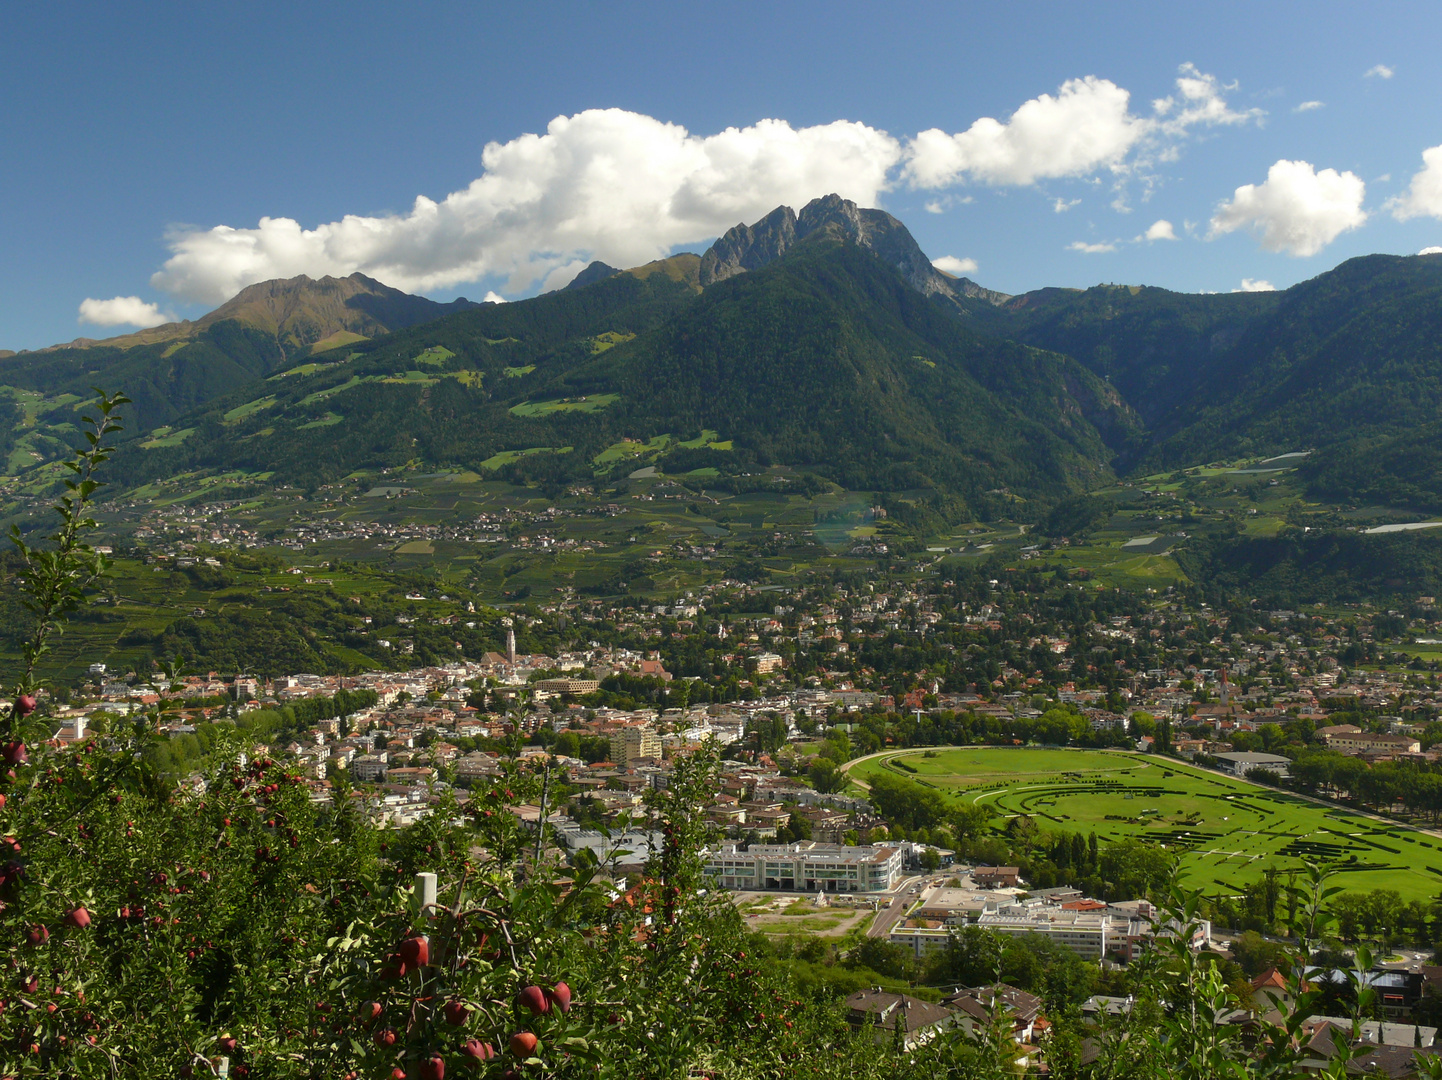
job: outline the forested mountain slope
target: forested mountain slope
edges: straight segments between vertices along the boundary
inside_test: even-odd
[[[1188,295],[1150,287],[1100,286],[1085,290],[1047,289],[1016,296],[1000,305],[964,300],[978,330],[1067,354],[1110,383],[1145,423],[1147,430],[1115,464],[1120,471],[1170,469],[1215,460],[1315,449],[1303,469],[1315,492],[1326,497],[1403,505],[1442,505],[1437,463],[1442,457],[1442,434],[1436,419],[1442,403],[1442,255],[1356,258],[1283,292]]]
[[[245,468],[318,483],[363,467],[422,460],[480,468],[497,457],[529,450],[523,469],[559,482],[590,479],[608,467],[607,450],[666,437],[693,442],[708,429],[727,450],[700,444],[662,467],[738,472],[780,463],[836,480],[850,487],[894,490],[929,488],[968,500],[1012,494],[1050,499],[1105,479],[1112,448],[1132,436],[1136,421],[1114,392],[1073,360],[980,336],[909,284],[894,267],[835,231],[822,229],[769,265],[696,292],[687,264],[660,272],[616,274],[585,287],[459,314],[361,346],[343,363],[268,380],[261,388],[231,394],[184,422],[199,430],[180,445],[153,449],[132,467],[157,476],[197,468]]]
[[[1433,422],[1442,406],[1442,255],[1403,257],[1376,255],[1355,259],[1283,293],[1275,309],[1250,323],[1224,357],[1210,368],[1195,400],[1178,411],[1152,459],[1169,464],[1221,456],[1336,447],[1364,438],[1386,438]]]
[[[1097,375],[1109,381],[1149,427],[1165,424],[1179,407],[1184,410],[1209,372],[1226,358],[1247,326],[1279,305],[1282,293],[1186,294],[1148,286],[1100,285],[1084,290],[1048,288],[1016,296],[1000,304],[972,301],[967,306],[978,330],[1072,356]]]
[[[122,387],[134,403],[128,411],[136,428],[147,429],[161,425],[230,391],[267,375],[297,357],[324,353],[372,337],[434,320],[452,312],[480,306],[461,298],[446,305],[407,294],[357,273],[345,278],[303,276],[254,284],[196,322],[173,323],[105,340],[80,339],[70,344],[0,358],[0,386],[42,395],[46,398],[90,398],[92,386]],[[47,419],[62,439],[71,429],[64,401]]]
[[[752,474],[778,464],[859,490],[930,491],[972,514],[1017,515],[1019,499],[1045,505],[1121,474],[1313,449],[1302,470],[1314,492],[1327,498],[1419,507],[1442,507],[1442,256],[1357,258],[1284,292],[1187,295],[1139,285],[1041,290],[1011,297],[938,273],[899,220],[829,195],[730,230],[703,255],[683,254],[623,272],[596,262],[563,291],[509,304],[433,303],[359,276],[259,283],[199,321],[0,359],[0,451],[11,474],[50,459],[77,435],[72,411],[94,384],[122,388],[132,399],[130,431],[144,449],[120,468],[137,480],[203,469],[271,473],[282,481],[315,484],[364,468],[420,461],[563,485],[610,474],[639,457],[665,471]]]

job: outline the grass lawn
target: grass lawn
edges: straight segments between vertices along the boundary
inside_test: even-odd
[[[591,350],[593,354],[599,354],[617,345],[633,340],[636,335],[631,333],[617,332],[606,332],[599,335],[592,340]]]
[[[157,448],[178,446],[197,429],[193,428],[185,428],[177,431],[167,427],[157,429],[152,433],[152,437],[140,443],[142,448]]]
[[[559,412],[594,412],[606,407],[620,398],[618,394],[600,394],[571,399],[572,398],[534,402],[527,402],[514,406],[509,410],[511,414],[524,417],[534,417]]]
[[[668,433],[652,437],[648,442],[626,441],[613,444],[603,451],[592,460],[595,465],[606,465],[623,460],[649,454],[658,454],[670,445],[671,437]]]
[[[274,404],[276,400],[275,395],[270,395],[245,403],[224,413],[223,418],[224,422],[234,422]]]
[[[1336,867],[1334,883],[1350,890],[1395,889],[1406,899],[1431,900],[1442,887],[1442,840],[1404,826],[1374,821],[1341,808],[1326,806],[1156,757],[1108,751],[987,748],[938,749],[931,758],[918,749],[858,764],[853,773],[862,780],[883,770],[929,785],[956,799],[985,806],[995,811],[997,824],[1019,814],[1031,815],[1042,829],[1096,834],[1104,843],[1134,836],[1162,845],[1180,857],[1184,884],[1211,894],[1233,893],[1260,879],[1268,866],[1285,871],[1312,861]],[[899,756],[917,771],[913,774],[886,765]]]
[[[521,458],[537,454],[552,453],[569,453],[574,447],[567,446],[558,448],[548,447],[538,447],[500,452],[481,462],[481,467],[490,470],[499,468]]]

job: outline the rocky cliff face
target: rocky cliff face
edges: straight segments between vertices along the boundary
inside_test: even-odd
[[[790,207],[780,206],[754,225],[738,224],[713,244],[701,258],[700,281],[703,287],[750,270],[758,269],[781,257],[797,240],[797,215]]]
[[[966,279],[952,279],[936,270],[904,225],[896,218],[882,210],[862,208],[834,193],[811,201],[798,214],[783,205],[753,225],[737,225],[720,238],[701,258],[700,281],[703,287],[747,271],[757,269],[781,257],[793,245],[818,232],[828,232],[845,237],[897,268],[911,285],[925,295],[941,295],[952,300],[964,296],[998,304],[1008,296],[985,289]]]

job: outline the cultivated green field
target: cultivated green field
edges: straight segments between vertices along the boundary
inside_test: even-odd
[[[1350,890],[1395,889],[1406,899],[1430,900],[1442,890],[1442,838],[1179,764],[1169,759],[1106,751],[987,748],[941,749],[931,758],[918,749],[859,763],[852,772],[861,781],[883,770],[929,785],[957,799],[993,808],[999,824],[1017,814],[1030,814],[1041,829],[1097,834],[1103,843],[1133,836],[1160,844],[1180,857],[1185,884],[1210,894],[1237,893],[1271,866],[1284,871],[1312,862],[1336,866],[1336,883]],[[888,764],[899,757],[916,772],[912,774]]]

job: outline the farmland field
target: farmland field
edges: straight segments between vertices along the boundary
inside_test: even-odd
[[[1029,814],[1041,829],[1097,834],[1102,843],[1133,837],[1159,844],[1180,857],[1184,884],[1210,894],[1234,893],[1260,879],[1268,866],[1283,871],[1298,869],[1307,861],[1336,866],[1334,883],[1350,890],[1395,889],[1406,899],[1431,900],[1442,888],[1442,838],[1183,765],[1172,760],[1122,752],[1056,749],[960,748],[938,750],[929,758],[920,750],[889,754],[856,764],[851,774],[861,782],[883,770],[930,786],[957,800],[992,808],[998,824],[1015,815]],[[900,758],[914,773],[890,764]]]

